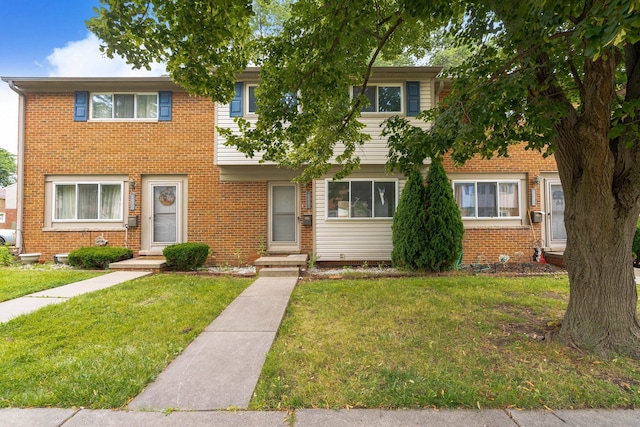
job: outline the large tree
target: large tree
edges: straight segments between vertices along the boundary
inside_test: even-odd
[[[358,167],[357,148],[368,141],[357,119],[367,99],[362,95],[350,98],[350,86],[366,87],[376,59],[392,60],[402,55],[423,56],[431,47],[431,31],[446,27],[449,37],[441,38],[473,50],[468,60],[450,70],[453,83],[452,94],[439,110],[424,117],[434,122],[430,132],[408,141],[427,140],[427,144],[404,144],[402,152],[391,150],[393,162],[447,152],[460,162],[479,152],[482,156],[507,155],[509,146],[525,140],[531,148],[555,154],[566,198],[567,246],[565,256],[572,292],[560,335],[569,344],[603,353],[619,352],[640,356],[640,326],[636,315],[637,297],[630,253],[633,233],[640,210],[640,146],[638,139],[638,109],[640,105],[640,25],[638,0],[568,0],[564,1],[524,0],[519,2],[438,0],[423,3],[411,0],[298,0],[279,33],[265,36],[251,30],[252,2],[245,0],[183,2],[168,0],[101,0],[103,6],[88,26],[106,43],[107,54],[119,53],[140,67],[154,60],[165,61],[173,78],[193,93],[208,95],[217,101],[227,102],[232,97],[234,74],[251,62],[261,66],[261,86],[256,92],[261,114],[256,126],[240,121],[245,134],[228,139],[247,155],[263,152],[263,158],[290,167],[305,166],[304,180],[327,172],[338,142],[345,147],[337,158],[344,166],[341,176]],[[407,123],[391,130],[412,135]]]
[[[16,164],[16,159],[15,155],[3,148],[0,148],[0,187],[5,187],[15,182]]]

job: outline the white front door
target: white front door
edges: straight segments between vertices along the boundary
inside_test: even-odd
[[[299,218],[298,185],[290,183],[269,183],[269,227],[268,250],[271,252],[296,252],[300,250],[299,234],[300,236]]]
[[[146,185],[146,202],[143,207],[142,253],[150,255],[157,254],[162,254],[162,250],[167,246],[182,242],[183,231],[182,204],[182,181],[147,180]]]
[[[547,246],[552,250],[565,250],[567,235],[564,222],[564,218],[565,200],[562,185],[559,179],[546,179],[546,212],[545,219],[547,242]]]

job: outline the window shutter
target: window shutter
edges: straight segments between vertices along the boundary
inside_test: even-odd
[[[420,81],[406,81],[407,103],[407,116],[417,116],[420,112]]]
[[[230,117],[243,117],[243,83],[238,81],[235,85],[235,95],[230,103],[230,107],[229,111]]]
[[[74,120],[79,122],[88,120],[88,104],[89,100],[88,95],[90,94],[86,91],[75,91],[74,112]]]
[[[160,91],[158,94],[158,121],[172,121],[172,91]]]

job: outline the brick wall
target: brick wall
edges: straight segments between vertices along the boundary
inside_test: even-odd
[[[203,242],[210,246],[213,254],[212,263],[222,264],[254,261],[267,233],[267,186],[265,182],[221,183],[218,169],[214,164],[214,106],[209,99],[193,97],[181,92],[173,92],[172,122],[73,122],[74,93],[27,94],[26,101],[24,215],[24,252],[42,252],[44,260],[50,261],[56,253],[67,252],[80,247],[93,245],[97,236],[102,234],[112,246],[122,246],[126,244],[137,253],[141,247],[141,227],[130,228],[127,235],[124,230],[112,231],[97,230],[85,231],[43,231],[45,219],[45,175],[90,174],[100,175],[111,174],[125,175],[135,183],[138,197],[135,211],[126,211],[125,215],[141,215],[140,191],[143,175],[176,174],[188,177],[188,211],[187,218],[188,241]]]
[[[463,263],[471,263],[480,258],[492,263],[498,262],[498,256],[502,254],[509,255],[514,261],[522,256],[527,261],[531,259],[537,240],[541,238],[542,228],[540,223],[531,225],[527,218],[527,225],[497,227],[493,226],[465,226]],[[504,158],[482,159],[478,156],[457,167],[449,157],[444,158],[443,164],[448,173],[470,174],[487,173],[491,174],[510,173],[525,173],[527,177],[527,187],[522,189],[527,195],[526,200],[530,201],[530,190],[536,187],[536,207],[530,208],[529,201],[523,208],[522,215],[528,216],[530,211],[539,210],[542,205],[542,192],[539,185],[534,184],[534,178],[546,172],[557,172],[557,166],[553,155],[545,158],[537,151],[525,150],[526,144],[513,145],[509,150],[509,157]]]

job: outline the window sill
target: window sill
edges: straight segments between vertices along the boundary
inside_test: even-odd
[[[43,227],[42,231],[45,232],[92,232],[101,231],[99,232],[108,231],[124,231],[127,229],[120,223],[115,226],[104,225],[98,226],[87,226],[77,227],[61,226]]]
[[[125,118],[121,119],[88,119],[87,122],[90,123],[126,123],[130,122],[141,123],[155,123],[160,122],[156,117],[155,119],[149,118],[150,119],[144,118],[139,119],[133,118]]]

